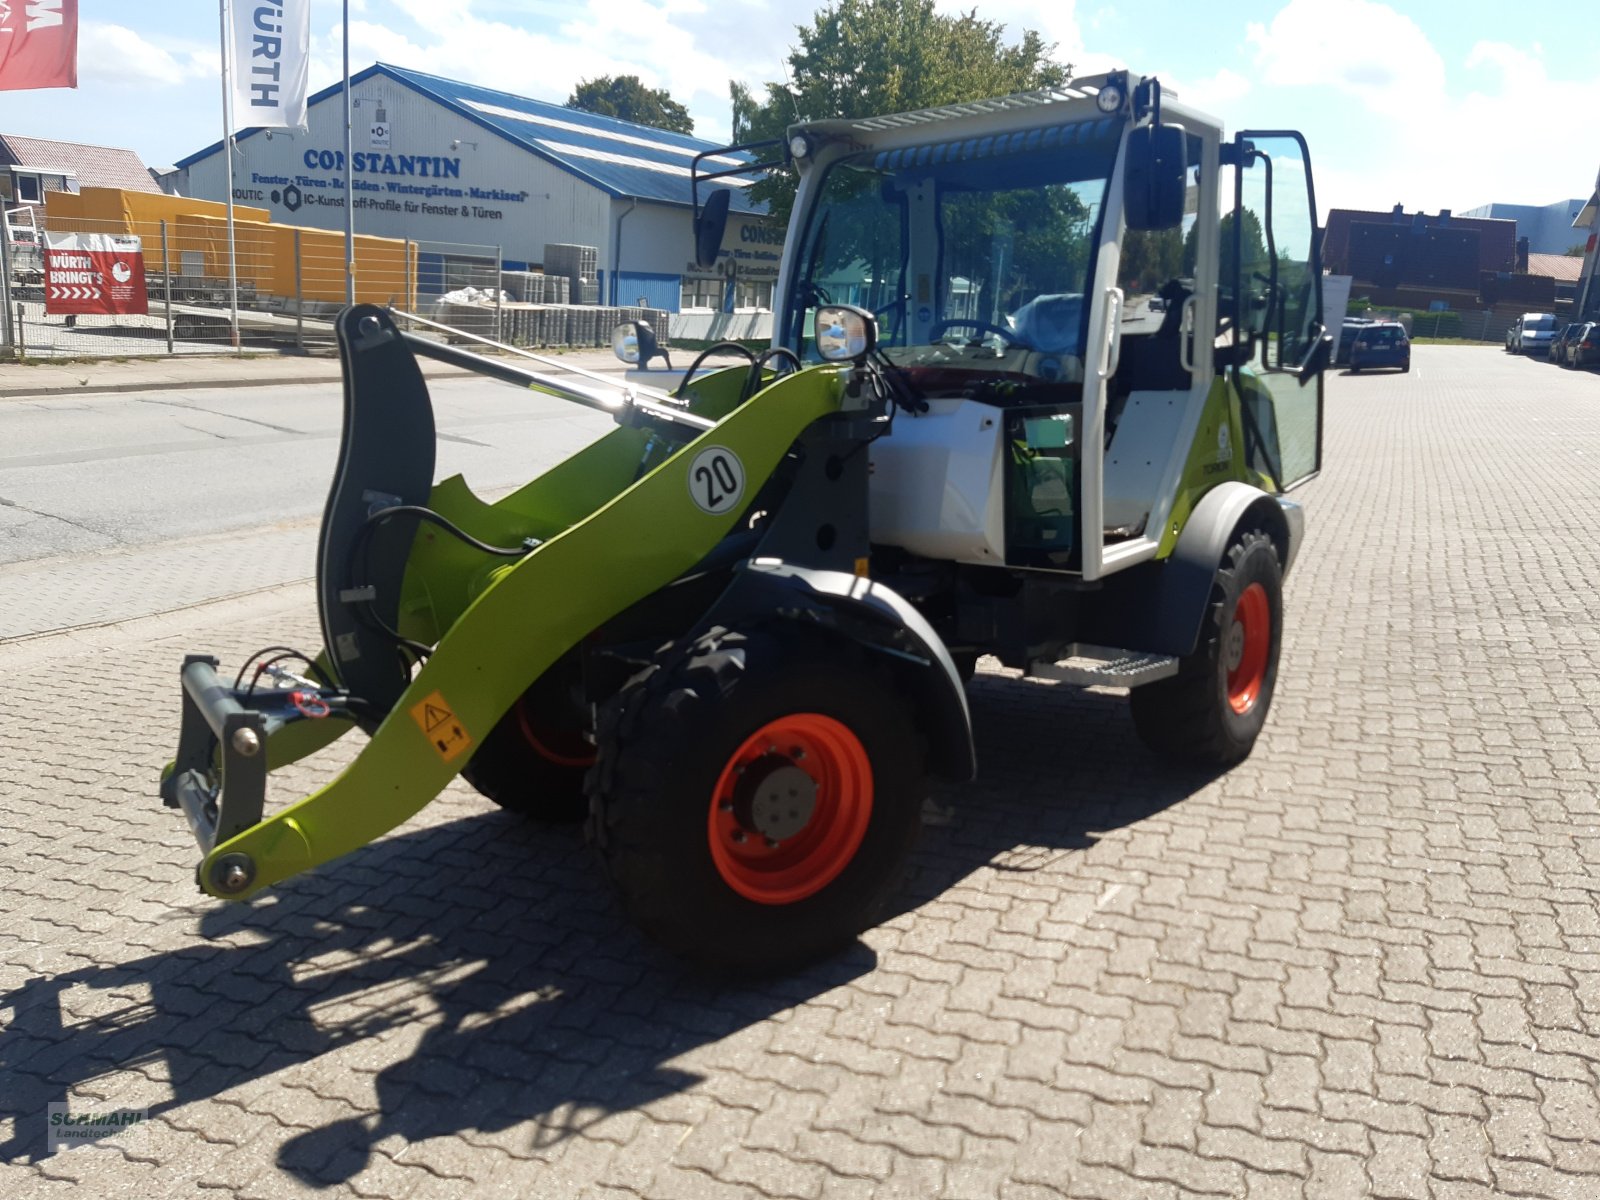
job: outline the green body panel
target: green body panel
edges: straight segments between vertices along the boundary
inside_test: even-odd
[[[822,366],[778,381],[635,481],[647,433],[622,428],[495,505],[478,502],[457,479],[440,486],[441,497],[474,535],[547,535],[537,549],[507,568],[466,547],[465,585],[447,582],[457,562],[441,537],[418,536],[407,581],[408,621],[419,627],[462,605],[400,700],[356,759],[329,784],[211,851],[199,874],[209,889],[216,860],[227,853],[245,853],[257,867],[253,882],[238,898],[351,851],[394,828],[426,805],[470,759],[470,745],[446,761],[412,713],[437,693],[453,723],[475,747],[527,686],[588,632],[693,567],[726,535],[745,510],[743,502],[712,516],[691,500],[689,472],[696,453],[708,446],[726,447],[739,457],[746,475],[742,500],[751,499],[807,425],[839,409],[841,370]],[[464,602],[463,587],[480,593]]]
[[[510,547],[529,537],[545,541],[574,526],[672,455],[672,443],[644,429],[619,427],[492,505],[478,498],[459,475],[438,483],[430,496],[429,507],[481,541]],[[487,556],[431,525],[420,525],[410,556],[401,600],[399,632],[429,645],[437,641],[496,577],[509,569],[504,559]],[[749,370],[741,365],[701,377],[687,396],[694,414],[719,420],[738,407]]]
[[[720,419],[740,404],[742,391],[749,377],[749,366],[741,365],[709,373],[696,379],[686,391],[692,412],[713,419]],[[771,371],[763,371],[763,388],[773,377]]]
[[[1231,481],[1246,481],[1270,493],[1278,491],[1273,481],[1250,467],[1245,456],[1239,393],[1227,376],[1219,374],[1214,380],[1205,400],[1205,408],[1187,459],[1176,497],[1156,554],[1158,560],[1169,556],[1195,507],[1206,493],[1219,484]],[[1249,374],[1242,375],[1244,387],[1260,387]]]

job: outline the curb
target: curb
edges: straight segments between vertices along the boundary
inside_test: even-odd
[[[338,372],[333,373],[283,378],[228,378],[184,381],[166,380],[152,380],[74,385],[51,384],[32,388],[0,388],[0,399],[32,399],[57,397],[65,395],[87,395],[159,390],[193,390],[277,385],[288,386],[342,382],[342,375]]]

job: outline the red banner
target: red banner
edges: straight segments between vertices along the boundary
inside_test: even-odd
[[[0,90],[20,90],[50,88],[76,88],[77,82],[78,0],[0,0]]]
[[[149,310],[141,245],[139,237],[102,234],[45,234],[45,310],[47,314],[125,314],[144,315]]]

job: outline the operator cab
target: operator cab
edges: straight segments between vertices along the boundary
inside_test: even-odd
[[[907,398],[888,433],[870,445],[872,542],[930,559],[1095,578],[1155,557],[1178,505],[1196,441],[1233,478],[1252,470],[1276,492],[1316,471],[1321,388],[1300,389],[1299,367],[1321,317],[1308,169],[1298,134],[1225,144],[1216,121],[1161,98],[1159,84],[1114,72],[1053,91],[873,120],[815,122],[790,129],[789,147],[801,177],[777,300],[774,344],[818,363],[814,318],[819,305],[850,304],[874,313],[879,327],[876,362]],[[1292,374],[1298,396],[1272,382],[1245,392],[1240,418],[1208,400],[1219,372],[1251,361],[1261,375]],[[1284,462],[1283,434],[1292,434],[1293,462]]]

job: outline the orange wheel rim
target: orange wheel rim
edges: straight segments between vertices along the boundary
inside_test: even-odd
[[[767,723],[746,739],[728,759],[716,783],[709,807],[708,832],[712,860],[721,878],[744,899],[767,905],[794,904],[820,891],[840,875],[859,851],[871,819],[873,800],[871,763],[858,737],[840,721],[817,713],[794,713]]]
[[[537,731],[530,719],[523,701],[519,700],[515,707],[519,730],[530,748],[538,755],[556,766],[575,768],[586,768],[593,765],[596,759],[596,751],[577,730],[567,731],[555,730]]]
[[[1241,715],[1249,713],[1259,701],[1265,679],[1271,639],[1271,610],[1266,591],[1260,583],[1250,583],[1238,598],[1226,642],[1228,701],[1234,712]]]

